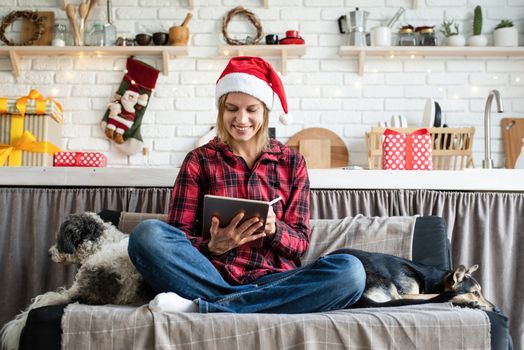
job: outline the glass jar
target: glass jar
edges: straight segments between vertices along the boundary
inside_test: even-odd
[[[422,46],[438,46],[438,39],[432,27],[426,27],[428,28],[424,28],[419,31],[419,45]]]
[[[112,46],[116,44],[117,36],[116,27],[110,23],[106,23],[104,26],[104,38],[105,46]]]
[[[412,28],[401,28],[399,31],[398,45],[401,46],[416,46],[417,42],[415,34]]]
[[[88,38],[87,36],[86,44],[89,46],[104,46],[104,28],[103,24],[98,23],[94,23],[91,29],[88,33]]]
[[[67,26],[64,24],[55,24],[53,28],[53,33],[52,46],[55,46],[62,47],[66,46],[67,34]]]
[[[134,39],[130,38],[126,38],[125,36],[120,36],[116,41],[116,46],[135,46],[135,42]]]

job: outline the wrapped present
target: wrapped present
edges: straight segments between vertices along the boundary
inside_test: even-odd
[[[107,164],[107,160],[104,154],[97,152],[57,152],[54,156],[54,166],[57,167],[105,167]]]
[[[415,131],[410,134],[405,134],[389,129],[384,130],[384,137],[382,147],[382,168],[394,170],[432,170],[432,138],[427,129],[423,128]]]
[[[32,89],[29,95],[16,99],[0,98],[0,166],[52,166],[54,153],[61,150],[57,146],[61,144],[61,125],[63,121],[63,111],[59,103],[49,98],[43,98],[39,92]]]

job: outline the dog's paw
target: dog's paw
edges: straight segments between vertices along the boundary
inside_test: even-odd
[[[452,300],[452,304],[459,307],[466,308],[484,310],[485,308],[482,304],[477,301],[473,300],[469,300],[465,298],[455,298]]]
[[[477,309],[481,308],[481,306],[479,302],[475,300],[468,299],[465,295],[461,294],[456,296],[451,299],[452,304],[455,306]]]
[[[463,306],[464,307],[475,309],[482,309],[482,307],[480,303],[476,301],[469,301],[471,302],[464,303]]]

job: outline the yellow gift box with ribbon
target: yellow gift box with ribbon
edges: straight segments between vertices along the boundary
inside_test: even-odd
[[[50,98],[45,98],[36,90],[32,90],[29,94],[20,98],[0,98],[0,166],[53,166],[53,154],[61,150],[56,146],[61,144],[61,125],[63,121],[63,110],[59,103]]]

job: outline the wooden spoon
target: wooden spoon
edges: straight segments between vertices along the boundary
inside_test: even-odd
[[[96,0],[88,0],[88,13],[86,18],[87,20],[87,16],[88,18],[90,14],[92,10],[92,9],[97,2]]]
[[[85,24],[89,9],[89,5],[87,3],[83,2],[79,5],[80,25],[80,30],[79,34],[81,39],[81,45],[83,45],[85,29]]]
[[[68,17],[72,27],[75,45],[79,45],[80,38],[79,37],[79,32],[78,27],[76,21],[76,12],[75,8],[73,4],[68,3],[66,6],[66,11],[67,17]]]
[[[81,2],[79,6],[79,13],[81,20],[84,20],[84,22],[86,18],[89,10],[89,6],[88,3],[84,2]]]

